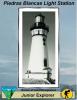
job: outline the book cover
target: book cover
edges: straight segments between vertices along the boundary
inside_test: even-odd
[[[69,99],[76,100],[76,77],[77,73],[76,72],[76,5],[77,1],[75,0],[70,0],[72,1],[66,0],[38,0],[40,1],[34,0],[1,0],[0,3],[0,98],[15,99],[22,99],[26,100],[30,99],[32,100],[41,99],[50,100],[65,99]]]

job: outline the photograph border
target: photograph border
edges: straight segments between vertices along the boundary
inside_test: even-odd
[[[58,62],[59,64],[58,59],[58,55],[59,53],[58,48],[59,44],[58,41],[59,43],[58,39],[59,25],[59,19],[58,12],[58,8],[38,8],[40,9],[36,8],[19,8],[18,17],[18,87],[26,87],[24,88],[29,87],[58,87],[59,83],[58,75],[60,74],[58,72],[59,68],[58,70],[59,65]],[[55,35],[56,33],[55,38],[55,67],[56,65],[55,70],[55,74],[56,72],[55,77],[56,81],[55,82],[57,83],[53,84],[24,84],[26,85],[22,84],[22,16],[23,12],[55,12]]]

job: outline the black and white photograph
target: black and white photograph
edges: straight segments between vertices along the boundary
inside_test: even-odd
[[[39,8],[41,9],[35,8],[19,8],[19,24],[18,22],[19,30],[19,38],[18,43],[19,54],[18,52],[19,58],[19,72],[18,76],[19,80],[19,87],[58,87],[59,82],[58,73],[59,75],[58,68],[58,51],[59,53],[58,48],[59,50],[58,45],[58,28],[59,24],[58,19],[58,8]]]

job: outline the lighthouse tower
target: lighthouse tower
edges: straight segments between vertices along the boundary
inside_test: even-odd
[[[51,69],[48,64],[48,60],[47,47],[47,35],[49,31],[49,28],[44,22],[45,17],[41,14],[40,14],[36,16],[35,17],[35,22],[31,27],[30,29],[32,38],[31,48],[30,55],[29,63],[27,72],[28,74],[27,78],[28,77],[30,79],[37,79],[41,80],[39,79],[45,80],[49,80],[51,77]]]

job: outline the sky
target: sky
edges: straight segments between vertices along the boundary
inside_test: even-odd
[[[1,3],[4,2],[1,0],[0,3],[0,87],[4,85],[18,85],[18,7],[23,7],[21,6],[5,6]],[[76,81],[75,79],[76,73],[76,5],[72,6],[59,6],[59,44],[60,48],[59,57],[59,83],[61,84],[65,84],[74,85]],[[47,6],[40,6],[43,7],[49,7]],[[73,1],[75,0],[70,0]],[[33,6],[28,6],[31,7]],[[37,0],[33,0],[35,1]],[[28,7],[27,5],[26,7]],[[36,7],[35,5],[34,7]],[[42,0],[43,1],[45,0]]]

